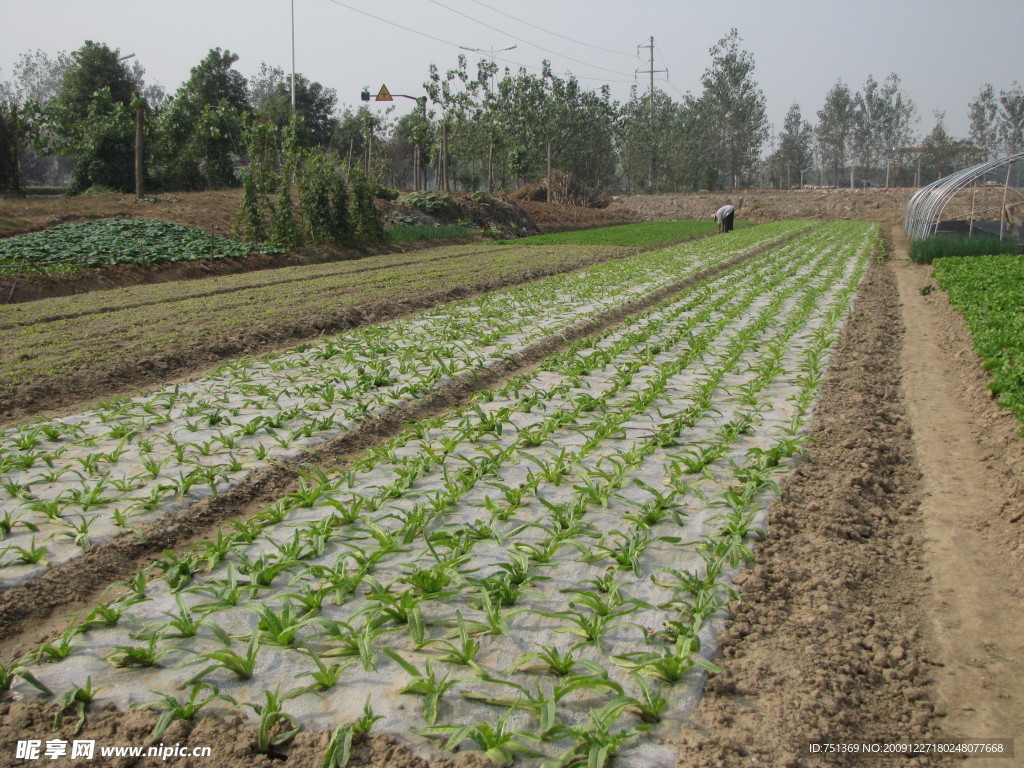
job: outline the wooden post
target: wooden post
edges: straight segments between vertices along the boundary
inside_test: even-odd
[[[552,174],[552,145],[550,137],[548,136],[546,148],[547,170],[546,180],[547,192],[547,203],[554,203],[554,192]]]
[[[449,192],[448,167],[448,147],[447,143],[448,139],[447,122],[442,122],[441,149],[441,155],[439,164],[441,172],[441,190],[445,192]]]
[[[143,133],[144,113],[145,101],[141,100],[137,106],[136,111],[135,142],[135,190],[137,199],[141,199],[144,195],[144,175],[143,152]]]
[[[488,194],[493,194],[493,129],[492,131],[488,151],[487,178],[487,190]]]

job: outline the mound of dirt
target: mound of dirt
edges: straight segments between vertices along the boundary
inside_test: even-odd
[[[378,200],[377,205],[386,221],[393,224],[453,225],[457,224],[474,226],[489,236],[513,238],[538,234],[538,229],[527,213],[510,198],[492,195],[483,192],[461,193],[444,193],[432,191],[406,193],[393,201]]]

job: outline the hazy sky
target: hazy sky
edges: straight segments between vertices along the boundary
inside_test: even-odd
[[[655,67],[669,72],[656,74],[656,86],[678,99],[682,93],[700,93],[700,77],[710,63],[709,48],[735,26],[756,64],[755,77],[767,100],[768,117],[777,132],[790,105],[796,101],[812,125],[828,91],[839,78],[857,91],[870,74],[880,81],[894,71],[919,109],[918,134],[926,134],[934,124],[933,111],[945,109],[947,130],[960,137],[968,135],[967,106],[986,81],[999,91],[1024,80],[1020,51],[1024,4],[1021,0],[738,0],[716,3],[687,0],[449,0],[294,0],[296,71],[337,91],[340,104],[358,105],[362,86],[376,92],[383,83],[394,93],[421,95],[431,62],[443,70],[453,67],[461,51],[474,63],[481,55],[459,50],[459,46],[489,50],[515,45],[514,50],[494,54],[500,65],[537,71],[546,57],[558,73],[572,72],[588,88],[609,84],[615,99],[626,100],[634,82],[646,93],[649,63],[646,45],[654,35]],[[212,47],[227,48],[241,57],[235,67],[247,77],[257,72],[262,62],[291,69],[291,0],[0,0],[0,80],[9,78],[18,55],[38,48],[50,54],[77,49],[87,38],[136,55],[148,79],[173,92]],[[409,112],[414,102],[396,98],[397,113]]]

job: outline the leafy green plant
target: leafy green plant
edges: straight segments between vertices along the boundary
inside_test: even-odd
[[[85,722],[87,708],[93,701],[98,693],[103,687],[93,687],[91,677],[88,677],[84,686],[77,686],[73,685],[58,697],[56,701],[56,713],[53,725],[54,729],[58,728],[67,710],[73,708],[78,715],[78,719],[71,732],[76,735],[80,732]]]
[[[364,704],[364,713],[358,720],[352,723],[344,723],[333,731],[326,748],[321,768],[345,768],[349,761],[353,742],[355,737],[369,733],[373,723],[383,718],[374,714],[370,704],[370,699],[368,696]]]
[[[254,246],[216,237],[196,229],[153,219],[123,219],[111,218],[78,223],[62,224],[40,231],[4,239],[0,244],[0,264],[8,269],[51,271],[64,266],[85,267],[131,263],[144,264],[214,258],[245,258],[254,252],[261,253],[280,252],[265,246]]]
[[[159,702],[152,702],[135,706],[161,712],[151,738],[154,743],[160,740],[169,725],[176,720],[191,721],[205,707],[217,700],[228,702],[232,704],[237,703],[230,697],[220,693],[218,687],[208,682],[199,682],[192,685],[187,698],[179,699],[172,694],[161,692],[154,692],[163,700]]]
[[[282,709],[285,701],[304,692],[304,689],[297,689],[281,694],[279,685],[274,691],[264,690],[264,701],[260,703],[247,702],[245,706],[250,707],[259,718],[257,729],[257,751],[263,754],[269,754],[272,748],[280,746],[290,741],[301,729],[295,717]]]
[[[910,251],[910,260],[920,264],[931,264],[935,259],[947,257],[963,257],[1008,254],[1017,255],[1017,244],[1012,240],[1002,240],[993,237],[976,235],[972,237],[943,235],[912,241]]]
[[[398,663],[410,676],[410,681],[400,689],[400,693],[420,695],[424,697],[423,716],[428,725],[434,725],[437,717],[437,711],[440,700],[446,691],[456,684],[459,680],[450,680],[447,674],[439,678],[433,669],[429,659],[426,661],[424,669],[420,670],[406,660],[398,653],[389,648],[384,648],[384,653]]]
[[[512,765],[518,757],[541,757],[542,753],[527,744],[542,742],[541,736],[525,729],[510,729],[509,720],[515,709],[510,708],[500,717],[495,725],[485,722],[468,725],[445,725],[414,729],[419,734],[430,737],[448,737],[443,749],[454,751],[467,739],[473,741],[482,752],[491,760],[502,765]]]

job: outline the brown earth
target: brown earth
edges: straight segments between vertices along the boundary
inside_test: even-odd
[[[786,481],[769,517],[769,539],[756,549],[757,563],[741,579],[741,598],[722,634],[722,673],[709,679],[704,697],[679,739],[679,767],[946,765],[941,757],[893,758],[810,754],[809,741],[903,743],[949,738],[1011,738],[1024,736],[1024,696],[1021,599],[1024,589],[1024,452],[1019,423],[993,403],[961,319],[938,290],[922,295],[931,270],[906,261],[906,240],[894,226],[889,234],[890,261],[871,267],[835,354],[816,413],[813,449]],[[243,766],[320,766],[329,734],[300,733],[278,760],[256,754],[254,729],[238,722],[207,717],[171,726],[163,742],[213,747],[213,759],[127,760],[108,765]],[[869,191],[734,194],[741,220],[784,218],[854,218],[899,223],[908,192]],[[374,735],[356,744],[351,765],[406,768],[486,765],[480,754],[416,756],[385,735]],[[635,218],[709,218],[724,195],[631,197],[612,202],[608,213]],[[146,745],[156,716],[151,712],[90,712],[79,738],[95,738],[102,744]],[[53,705],[9,701],[0,705],[0,743],[11,745],[18,737],[52,738]],[[975,763],[1000,767],[1024,763],[1019,757]],[[70,738],[76,716],[67,716],[58,738]],[[12,749],[0,754],[0,765],[16,765]]]
[[[733,192],[699,193],[683,195],[673,194],[624,196],[613,198],[607,210],[609,214],[631,215],[637,220],[646,221],[688,219],[713,219],[714,213],[721,205],[731,201],[736,207],[736,221],[758,223],[788,219],[856,220],[875,221],[891,224],[901,223],[907,203],[916,189],[891,189],[778,191],[746,190]]]
[[[214,237],[234,237],[236,220],[242,199],[241,189],[210,192],[178,193],[137,199],[132,195],[113,193],[79,196],[0,197],[0,238],[44,229],[60,224],[107,218],[153,218],[200,229]],[[439,241],[380,246],[370,248],[340,247],[327,245],[288,254],[252,255],[244,259],[215,259],[191,262],[142,265],[125,264],[99,268],[84,268],[73,275],[24,275],[14,278],[0,274],[0,303],[20,302],[142,284],[191,280],[263,270],[364,258],[371,255],[401,253],[441,245]],[[387,221],[409,218],[431,224],[465,222],[507,237],[535,234],[539,231],[522,208],[502,198],[456,195],[442,216],[431,217],[383,200],[377,200],[378,211]]]

